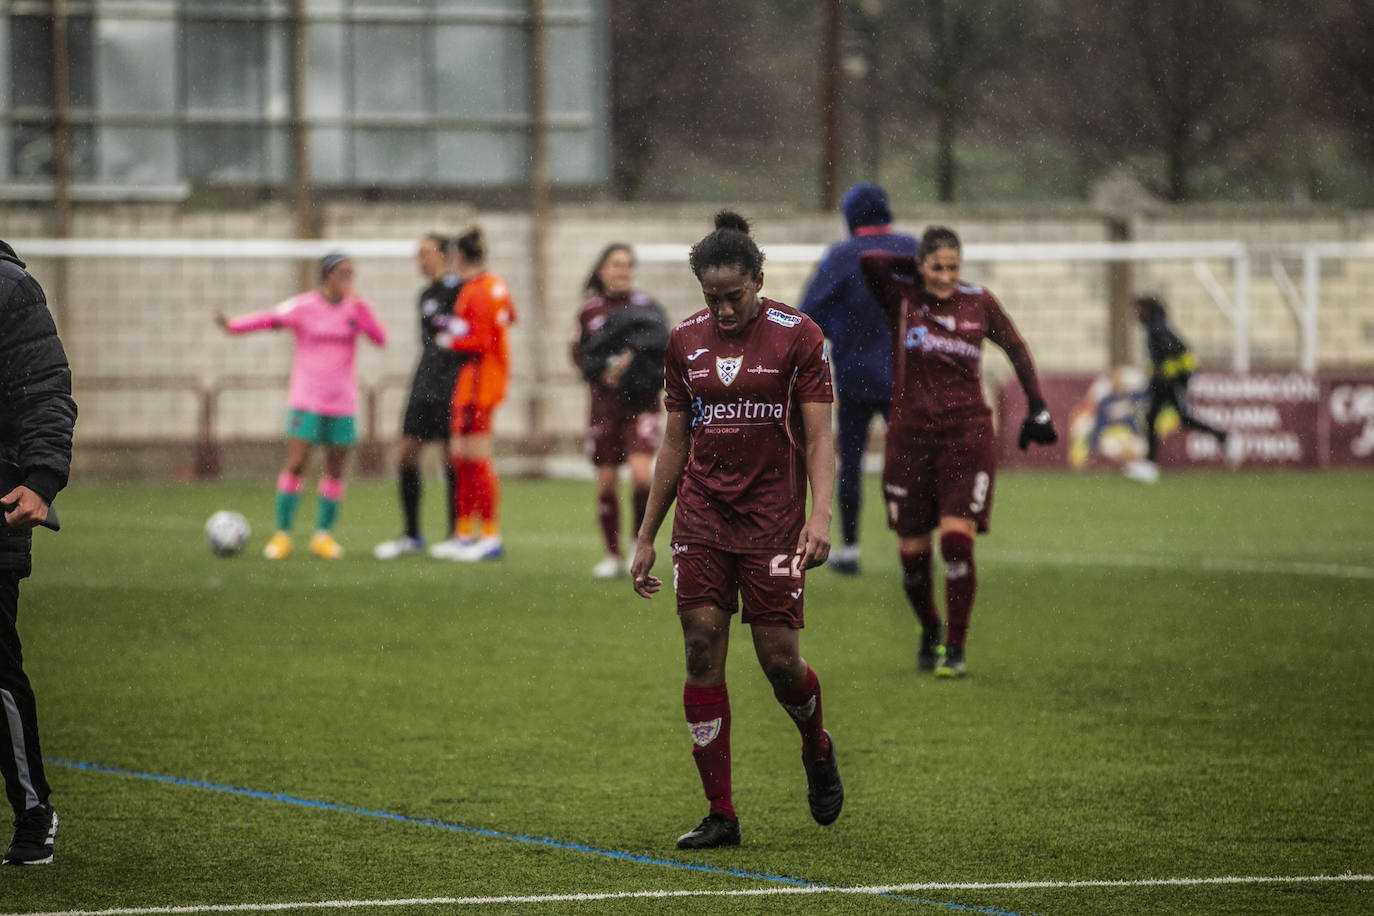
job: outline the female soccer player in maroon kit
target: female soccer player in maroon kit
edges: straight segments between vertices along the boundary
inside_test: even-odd
[[[947,678],[965,674],[964,648],[976,589],[973,549],[975,535],[988,530],[993,495],[996,443],[991,411],[983,397],[980,376],[982,340],[990,340],[1006,351],[1028,400],[1029,412],[1020,430],[1019,445],[1023,451],[1029,443],[1052,444],[1058,438],[1042,395],[1030,352],[996,298],[985,288],[960,283],[961,245],[954,231],[934,226],[921,237],[920,260],[875,250],[859,257],[865,278],[886,315],[893,334],[894,372],[891,415],[886,441],[883,487],[889,510],[889,525],[897,533],[904,589],[922,628],[918,666]],[[934,605],[931,581],[932,531],[938,528],[945,567],[947,626],[940,661],[941,619]]]
[[[844,801],[832,740],[823,725],[820,682],[799,651],[805,569],[824,563],[829,555],[834,459],[830,413],[831,381],[822,332],[814,322],[791,307],[760,297],[763,258],[742,216],[724,210],[716,216],[716,230],[694,246],[688,261],[701,286],[706,308],[677,325],[671,333],[664,368],[667,420],[631,570],[635,592],[648,599],[663,585],[651,572],[656,556],[653,540],[676,497],[672,542],[673,580],[686,654],[685,711],[693,743],[693,755],[711,811],[699,826],[678,839],[678,848],[697,849],[739,844],[740,834],[731,794],[730,707],[724,671],[731,617],[743,602],[742,620],[750,625],[756,654],[778,700],[800,729],[811,814],[822,826],[834,822]],[[811,513],[806,515],[807,483],[811,488]]]
[[[667,315],[651,296],[634,290],[634,255],[630,245],[615,243],[604,248],[584,287],[591,296],[579,309],[571,349],[572,360],[589,384],[590,399],[587,448],[598,478],[597,512],[607,555],[592,569],[595,578],[614,578],[629,571],[621,551],[618,488],[620,465],[628,465],[632,490],[634,531],[642,520],[650,486],[654,454],[661,440],[660,423],[663,357],[669,331]]]

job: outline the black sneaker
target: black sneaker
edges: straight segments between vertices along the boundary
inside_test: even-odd
[[[829,825],[838,818],[844,801],[844,789],[839,775],[834,741],[827,729],[825,734],[830,744],[830,752],[828,757],[814,762],[805,766],[808,783],[808,802],[812,816],[821,825]]]
[[[920,671],[933,671],[943,653],[942,638],[943,625],[939,623],[932,626],[922,626],[920,647],[917,657],[917,666]]]
[[[678,849],[704,849],[728,846],[738,846],[740,842],[740,833],[738,821],[713,811],[695,828],[677,839]]]
[[[15,818],[15,833],[2,863],[8,865],[39,865],[52,863],[55,836],[58,826],[58,814],[51,805],[39,804]]]
[[[935,672],[937,677],[958,678],[965,676],[966,670],[963,646],[946,645],[944,649],[944,656],[941,660]]]

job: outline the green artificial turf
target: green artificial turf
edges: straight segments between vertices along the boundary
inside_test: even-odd
[[[35,575],[22,585],[20,625],[61,825],[54,867],[0,870],[0,913],[379,900],[349,912],[606,913],[1360,913],[1374,911],[1374,882],[1357,881],[1195,883],[1196,879],[1371,875],[1374,862],[1374,481],[1360,473],[1174,474],[1147,488],[1109,475],[1006,474],[998,481],[993,532],[977,542],[978,597],[968,648],[969,678],[946,682],[915,671],[915,631],[874,480],[868,481],[861,575],[810,572],[802,650],[818,673],[848,795],[840,821],[823,829],[809,819],[796,731],[761,675],[745,634],[737,634],[728,672],[733,711],[734,786],[744,839],[741,848],[686,854],[673,841],[706,813],[681,708],[682,648],[670,589],[650,602],[589,574],[601,554],[590,482],[505,481],[503,561],[477,565],[371,558],[372,544],[395,535],[399,519],[392,480],[353,481],[337,534],[350,553],[332,564],[303,552],[276,564],[260,558],[271,524],[271,484],[76,485],[60,497],[64,531],[35,534]],[[217,508],[242,510],[256,530],[242,557],[217,559],[204,548],[200,525]],[[882,895],[814,891],[821,884],[839,888],[936,884]],[[695,892],[703,895],[520,900],[513,898]],[[434,536],[441,487],[430,484],[425,510]],[[1053,887],[1061,882],[1174,881],[1178,883]],[[394,900],[494,898],[486,902],[394,904]],[[657,572],[670,581],[666,525]]]

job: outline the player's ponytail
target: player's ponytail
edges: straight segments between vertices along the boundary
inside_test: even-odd
[[[750,235],[750,224],[744,217],[731,210],[720,210],[714,218],[715,230],[692,247],[689,257],[689,265],[699,280],[706,270],[717,267],[730,266],[736,267],[746,276],[757,279],[761,277],[764,256]]]
[[[486,241],[484,233],[481,227],[474,225],[467,229],[456,238],[455,243],[457,250],[465,262],[472,264],[480,264],[485,261],[486,253]]]

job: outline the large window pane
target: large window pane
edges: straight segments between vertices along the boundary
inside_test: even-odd
[[[599,62],[592,59],[591,48],[588,44],[589,30],[582,27],[557,27],[548,30],[548,104],[551,112],[585,114],[590,113],[596,93]]]
[[[345,130],[333,128],[319,128],[310,130],[310,159],[312,180],[318,184],[339,185],[349,183],[352,177],[349,166],[348,147],[348,135]]]
[[[176,68],[174,64],[175,28],[172,20],[124,20],[102,17],[97,24],[99,84],[101,88],[100,111],[108,113],[149,114],[172,114],[175,109]]]
[[[173,128],[141,128],[105,127],[99,131],[99,178],[103,183],[131,185],[164,185],[176,183],[181,179],[177,166],[177,136]]]
[[[253,183],[265,180],[269,174],[265,130],[261,128],[209,126],[205,127],[188,127],[182,131],[182,149],[185,178],[195,182],[218,183]]]
[[[419,26],[358,24],[353,27],[352,41],[353,57],[354,111],[358,113],[385,114],[405,113],[416,114],[427,113],[426,96],[426,71],[427,29]]]
[[[436,112],[460,117],[482,117],[524,115],[528,110],[528,82],[526,70],[525,38],[521,30],[496,26],[464,26],[441,26],[434,29]]]
[[[401,130],[354,130],[355,170],[354,179],[363,185],[400,186],[425,185],[432,183],[433,157],[430,131],[421,129]]]
[[[52,32],[50,22],[46,17],[18,16],[10,18],[10,39],[9,44],[10,68],[8,72],[12,105],[17,108],[32,107],[51,109],[52,99],[51,64],[52,56]]]
[[[570,131],[556,131],[550,133],[549,141],[551,178],[556,182],[579,184],[596,183],[605,176],[601,157],[592,139],[591,132],[586,130]]]
[[[263,24],[237,21],[189,20],[183,24],[183,57],[185,69],[184,91],[187,111],[195,113],[208,111],[245,114],[261,114],[264,106],[266,69],[263,57]]]
[[[335,23],[312,23],[308,32],[308,57],[307,114],[312,117],[341,117],[347,110],[345,67],[345,30],[343,26]]]
[[[9,53],[8,86],[0,88],[0,106],[52,109],[52,66],[53,54],[51,22],[47,17],[29,16],[15,16],[0,21],[0,37]],[[92,26],[90,17],[74,17],[67,20],[68,50],[68,105],[81,108],[91,107],[94,102],[92,56]],[[10,93],[8,104],[2,96],[7,87]],[[7,25],[9,38],[5,41],[4,30]]]
[[[92,17],[73,17],[68,20],[68,49],[69,61],[68,72],[69,104],[74,108],[90,109],[96,106],[95,74],[94,27]]]
[[[491,131],[470,130],[466,131],[436,131],[435,146],[437,161],[434,179],[439,183],[461,186],[477,186],[485,184],[513,184],[527,181],[528,144],[527,135],[522,131],[497,132]]]
[[[54,174],[54,137],[52,124],[19,123],[13,127],[6,145],[10,158],[10,174],[17,179],[51,179]],[[70,129],[71,147],[69,163],[72,176],[76,178],[91,178],[95,175],[94,132],[90,126],[78,125]]]

